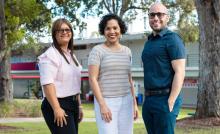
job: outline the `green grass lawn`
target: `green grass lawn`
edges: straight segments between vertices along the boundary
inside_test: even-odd
[[[19,129],[7,131],[4,131],[0,130],[0,134],[50,134],[50,133],[45,123],[43,122],[39,122],[37,123],[15,123],[3,124],[6,125],[15,126],[19,128]],[[194,129],[196,128],[177,128],[176,130],[176,134],[219,134],[220,132],[220,127],[215,127],[217,128]],[[79,129],[79,134],[97,134],[97,130],[95,122],[84,122],[80,124]],[[146,131],[143,123],[135,123],[134,126],[134,134],[146,134]]]
[[[87,118],[95,118],[94,110],[94,106],[93,103],[87,103],[83,104],[84,117]],[[189,117],[190,115],[187,114],[190,113],[195,113],[195,109],[187,109],[183,108],[182,110],[181,108],[179,115],[178,114],[178,119],[185,118],[185,117]],[[142,118],[142,113],[141,115],[142,111],[142,106],[138,106],[139,112],[139,117]]]
[[[177,119],[181,119],[186,117],[190,117],[191,115],[189,114],[194,114],[195,113],[195,109],[190,109],[182,108],[180,111],[180,112]]]
[[[16,127],[19,129],[14,129],[5,131],[4,132],[2,128],[0,131],[0,134],[50,134],[49,130],[46,125],[45,122],[39,122],[35,123],[6,123],[2,125],[7,125]],[[20,111],[24,110],[31,113],[27,114],[30,115],[33,113],[37,113],[36,116],[40,111],[41,113],[40,108],[41,101],[39,100],[23,100],[16,99],[14,102],[13,106],[15,111],[18,110],[15,108],[20,108]],[[181,128],[177,127],[176,130],[176,134],[220,134],[220,127],[206,128],[202,128],[198,129],[194,128]],[[81,122],[79,128],[79,134],[97,134],[96,122]],[[94,118],[95,116],[94,111],[94,107],[93,103],[85,103],[83,104],[84,118]],[[135,123],[134,126],[134,134],[146,134],[146,131],[143,123]],[[196,111],[193,109],[181,109],[178,119],[190,116],[188,113],[193,113]],[[140,120],[142,118],[141,111],[142,109],[140,105],[139,108],[139,116]],[[28,105],[33,104],[35,105],[30,106]],[[5,111],[5,112],[7,116],[7,111]]]
[[[16,116],[16,113],[14,112],[20,113],[25,116],[28,117],[37,117],[42,116],[40,108],[41,102],[41,100],[31,99],[14,99],[14,100],[10,105],[6,104],[4,105],[0,105],[0,117],[12,117]],[[95,116],[94,111],[94,107],[93,103],[83,103],[84,118],[94,118]],[[178,119],[186,117],[188,113],[194,113],[195,111],[196,110],[188,109],[182,109],[178,117]],[[139,110],[139,117],[142,118],[142,113],[141,115],[142,107],[140,106],[138,106]]]

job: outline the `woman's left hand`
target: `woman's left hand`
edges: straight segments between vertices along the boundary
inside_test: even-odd
[[[83,117],[83,111],[82,106],[79,106],[79,123],[82,121]]]
[[[139,113],[137,104],[134,104],[134,120],[137,120],[138,119],[138,115]]]

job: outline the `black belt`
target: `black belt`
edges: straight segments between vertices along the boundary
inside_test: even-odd
[[[161,90],[145,90],[145,96],[149,96],[160,95],[168,95],[170,93],[170,89],[165,89]]]
[[[62,98],[58,98],[58,100],[65,100],[63,99],[68,100],[74,100],[74,101],[78,100],[78,95],[80,94],[75,94],[77,95],[74,95]]]

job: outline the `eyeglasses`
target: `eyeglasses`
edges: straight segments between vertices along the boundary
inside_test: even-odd
[[[152,19],[156,16],[160,19],[161,19],[166,15],[168,14],[164,13],[160,13],[162,12],[152,13],[154,12],[148,14],[150,19]]]
[[[65,33],[63,32],[70,33],[71,31],[71,29],[70,29],[66,28],[68,29],[63,29],[55,30],[59,33]]]

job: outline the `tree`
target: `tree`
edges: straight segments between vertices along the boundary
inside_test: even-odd
[[[10,74],[10,65],[11,49],[17,44],[21,43],[25,41],[26,42],[35,36],[34,35],[33,33],[36,33],[43,30],[44,27],[49,25],[51,19],[49,10],[42,4],[44,3],[38,3],[37,4],[35,0],[13,0],[7,1],[1,0],[0,10],[0,19],[1,17],[0,24],[1,41],[0,58],[0,65],[1,69],[0,76],[0,102],[8,101],[12,100],[13,95]]]
[[[178,27],[178,31],[186,43],[187,42],[193,42],[198,40],[198,33],[199,35],[196,16],[194,16],[195,6],[193,1],[191,0],[160,0],[162,3],[166,5],[170,12],[171,17],[170,24],[173,25],[177,25]],[[111,13],[117,14],[121,17],[125,19],[128,23],[136,18],[137,14],[138,14],[138,10],[147,13],[151,4],[152,4],[156,1],[154,0],[139,0],[141,1],[135,0],[101,0],[101,2],[96,1],[98,6],[96,6],[96,10],[92,10],[94,11],[98,11],[98,15],[106,12]],[[177,18],[177,12],[179,16]]]
[[[199,21],[200,39],[200,62],[199,66],[200,68],[199,75],[199,82],[198,99],[196,113],[196,117],[198,118],[209,117],[220,117],[220,0],[195,0],[195,2],[198,14]]]
[[[0,2],[0,51],[1,49],[0,54],[0,101],[8,101],[12,96],[10,91],[11,87],[10,85],[11,82],[9,74],[10,73],[8,68],[3,65],[7,64],[9,62],[7,57],[10,53],[10,49],[7,48],[5,40],[6,40],[5,35],[5,27],[6,23],[5,18],[5,13],[4,8],[5,2],[6,1],[2,0]]]
[[[113,13],[118,15],[124,19],[128,23],[135,19],[138,13],[142,12],[147,14],[147,12],[151,4],[155,3],[155,0],[80,0],[82,1],[77,0],[73,0],[69,1],[65,0],[55,0],[55,3],[50,7],[51,13],[55,16],[66,16],[72,22],[77,22],[74,26],[78,26],[80,30],[79,31],[86,27],[86,23],[81,20],[87,16],[94,16],[98,17],[108,13]],[[194,13],[195,9],[194,1],[190,0],[161,0],[161,2],[165,4],[170,10],[171,18],[171,24],[177,25],[180,33],[183,38],[185,42],[193,42],[198,40],[198,27],[197,18]],[[49,1],[47,0],[37,0],[47,5]],[[177,16],[177,12],[178,14],[180,16]]]
[[[178,31],[182,37],[185,43],[186,42],[193,42],[198,41],[199,34],[198,21],[196,14],[196,12],[194,2],[193,0],[176,0],[176,2],[172,7],[172,13],[173,11],[172,17],[175,18],[176,18],[176,12],[180,13],[179,14],[179,19],[177,23],[178,29]]]

